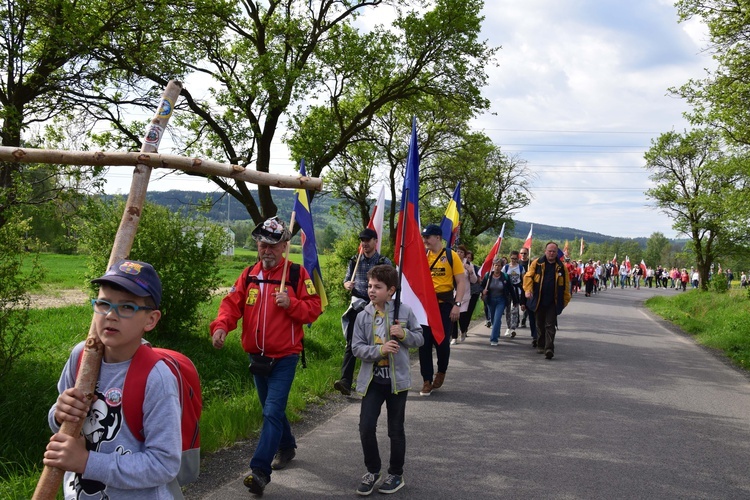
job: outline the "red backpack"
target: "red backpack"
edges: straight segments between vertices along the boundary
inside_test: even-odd
[[[177,477],[178,483],[182,486],[196,480],[199,474],[200,460],[200,438],[199,421],[202,409],[202,400],[200,382],[196,368],[190,359],[182,353],[164,348],[156,348],[147,343],[140,346],[132,359],[126,375],[123,390],[122,412],[127,425],[137,440],[144,441],[143,428],[143,404],[147,378],[156,363],[161,359],[168,366],[177,379],[182,415],[181,419],[182,451],[180,470]],[[82,354],[77,361],[80,368]]]

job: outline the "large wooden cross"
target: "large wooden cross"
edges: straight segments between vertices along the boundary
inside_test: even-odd
[[[257,184],[289,188],[322,190],[322,181],[318,178],[274,175],[247,169],[237,165],[229,165],[211,161],[172,155],[157,154],[158,147],[182,88],[180,81],[169,81],[159,107],[147,128],[140,153],[64,151],[56,150],[39,150],[23,148],[0,147],[0,160],[24,163],[40,163],[107,166],[134,165],[133,177],[125,209],[114,242],[107,268],[119,260],[128,258],[140,220],[152,169],[160,167],[232,178]],[[75,385],[91,400],[93,396],[103,356],[103,345],[96,335],[92,319]],[[63,481],[64,471],[54,467],[45,466],[32,499],[39,500],[53,500]],[[71,436],[80,436],[83,424],[83,420],[77,423],[63,422],[61,432]]]

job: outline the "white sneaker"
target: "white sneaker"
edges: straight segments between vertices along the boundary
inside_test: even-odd
[[[511,330],[509,329],[508,328],[504,334],[505,337],[510,337],[511,335]]]
[[[450,344],[451,345],[455,345],[457,343],[457,339],[451,339]]]
[[[496,341],[491,341],[490,344],[490,346],[498,346],[498,342]]]

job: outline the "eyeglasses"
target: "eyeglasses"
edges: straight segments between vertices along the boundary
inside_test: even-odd
[[[155,310],[155,307],[141,306],[130,303],[119,304],[113,303],[100,299],[91,299],[91,302],[93,310],[96,314],[107,315],[113,308],[118,317],[123,318],[131,318],[140,310]]]

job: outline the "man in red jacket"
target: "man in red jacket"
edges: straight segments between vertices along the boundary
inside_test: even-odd
[[[264,417],[258,444],[250,462],[251,474],[246,477],[244,483],[254,495],[262,495],[265,487],[270,481],[271,471],[284,468],[295,456],[296,442],[285,414],[288,398],[302,346],[304,324],[314,322],[321,313],[321,301],[306,270],[297,264],[292,264],[283,257],[291,234],[283,222],[274,216],[256,227],[251,234],[258,247],[259,262],[245,269],[221,303],[217,318],[210,324],[213,346],[220,350],[223,346],[228,332],[236,328],[238,320],[242,318],[242,346],[249,355],[253,375]],[[280,282],[286,267],[284,287]]]

